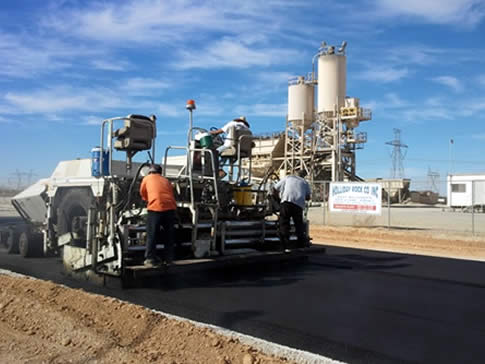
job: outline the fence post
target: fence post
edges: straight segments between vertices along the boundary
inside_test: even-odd
[[[387,191],[387,195],[388,219],[388,229],[390,229],[391,212],[390,211],[390,181],[388,181]]]
[[[326,183],[327,182],[323,181],[323,194],[322,198],[323,214],[323,225],[326,225],[326,190]]]
[[[474,212],[474,195],[475,191],[474,186],[474,181],[472,181],[472,197],[471,195],[472,201],[472,234],[474,237],[475,233],[475,229]]]

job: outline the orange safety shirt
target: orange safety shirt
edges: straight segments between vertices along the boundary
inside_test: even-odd
[[[143,178],[140,188],[140,194],[143,200],[148,201],[147,208],[150,211],[160,211],[176,210],[176,203],[172,186],[169,180],[159,174],[149,174]]]

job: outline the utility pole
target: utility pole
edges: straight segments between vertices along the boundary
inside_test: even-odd
[[[406,155],[407,151],[408,145],[401,142],[401,130],[394,127],[394,140],[384,143],[387,145],[393,146],[393,150],[391,154],[392,161],[392,165],[391,178],[404,178],[404,170],[403,161]],[[401,149],[405,150],[403,153]]]
[[[452,151],[454,143],[454,139],[452,138],[450,138],[449,143],[449,170],[448,174],[451,175],[454,173],[454,168],[453,155]]]

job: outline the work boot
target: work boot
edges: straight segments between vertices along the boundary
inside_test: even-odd
[[[311,246],[311,240],[307,238],[302,241],[300,239],[298,242],[298,247],[301,248],[306,248]]]
[[[161,261],[157,259],[146,259],[144,262],[144,266],[148,268],[153,268],[162,266],[161,265]]]

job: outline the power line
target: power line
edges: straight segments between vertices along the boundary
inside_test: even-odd
[[[414,158],[406,158],[406,160],[411,161],[425,162],[442,163],[449,163],[449,160],[440,159],[436,159]],[[454,162],[456,162],[464,164],[485,164],[485,160],[477,161],[479,160],[454,160]],[[362,159],[361,158],[360,163],[379,163],[386,160],[388,160],[384,158],[379,158],[375,159]]]

